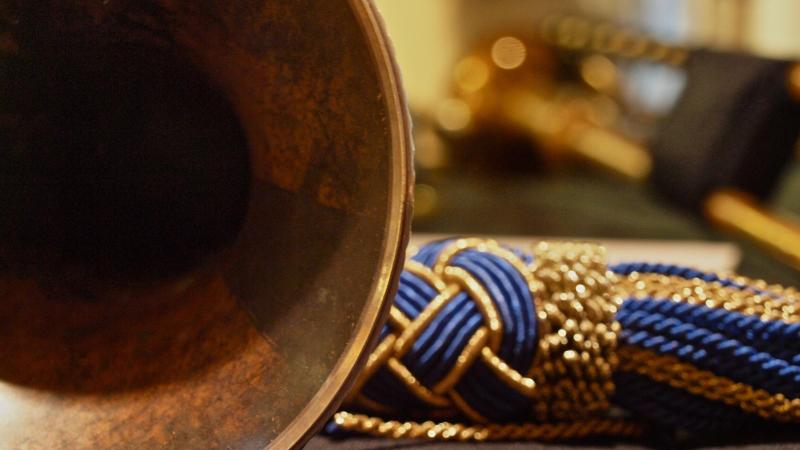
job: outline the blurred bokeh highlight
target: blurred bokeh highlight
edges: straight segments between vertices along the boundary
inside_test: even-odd
[[[743,257],[738,271],[780,282],[796,284],[800,266],[800,173],[796,159],[797,111],[793,104],[800,89],[800,34],[795,18],[800,16],[800,3],[792,0],[605,0],[601,1],[505,0],[376,0],[395,46],[415,126],[417,180],[414,231],[419,232],[666,240],[731,241],[740,247]],[[682,191],[664,185],[680,183]]]

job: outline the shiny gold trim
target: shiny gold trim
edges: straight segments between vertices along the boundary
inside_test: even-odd
[[[479,355],[481,351],[488,339],[489,331],[484,325],[478,329],[471,337],[458,357],[454,366],[450,371],[437,385],[433,387],[433,392],[439,394],[443,394],[459,381],[461,377]]]
[[[506,384],[531,400],[531,413],[539,420],[576,420],[609,407],[609,398],[614,390],[612,372],[617,363],[615,351],[619,324],[612,319],[622,300],[612,288],[611,279],[614,275],[606,269],[604,249],[592,244],[566,243],[541,244],[536,247],[534,264],[528,265],[511,251],[496,244],[475,239],[459,239],[442,250],[434,270],[430,271],[417,263],[415,270],[430,279],[436,279],[443,272],[446,286],[415,320],[411,321],[391,348],[394,353],[386,362],[389,367],[422,401],[455,407],[474,420],[485,420],[452,389],[478,356]],[[510,263],[524,278],[534,297],[539,343],[529,374],[521,373],[507,365],[491,347],[493,336],[498,336],[486,324],[493,314],[500,321],[492,299],[481,284],[465,270],[448,265],[458,253],[472,249],[495,255]],[[483,314],[484,324],[470,338],[450,372],[430,390],[423,386],[399,360],[437,313],[459,292],[467,292],[476,305],[488,305]],[[439,395],[449,395],[450,401]]]
[[[539,284],[536,299],[541,308],[538,318],[541,331],[538,350],[533,366],[527,375],[536,382],[534,413],[539,420],[565,419],[569,420],[584,417],[589,413],[607,408],[615,387],[611,377],[616,362],[616,336],[620,325],[614,321],[614,315],[622,300],[612,288],[613,274],[606,270],[604,249],[594,244],[564,242],[538,243],[534,248],[533,274]]]
[[[797,288],[789,286],[783,286],[779,284],[770,284],[765,281],[766,280],[749,278],[735,273],[726,272],[722,272],[717,275],[724,279],[729,279],[738,284],[755,288],[756,289],[764,291],[773,296],[778,297],[785,297],[788,302],[795,303],[800,302],[800,294],[797,289]]]
[[[364,368],[358,376],[345,401],[348,402],[360,391],[366,382],[389,358],[392,354],[392,350],[396,339],[395,335],[389,333],[371,353]]]
[[[634,438],[642,436],[646,430],[640,423],[617,419],[593,419],[565,422],[547,423],[495,424],[471,426],[457,423],[427,421],[422,423],[414,422],[385,421],[379,418],[339,411],[334,417],[334,421],[340,428],[378,436],[399,439],[422,439],[442,441],[474,441],[527,440],[549,441],[578,439],[597,435]]]
[[[406,263],[405,270],[421,278],[429,284],[439,292],[445,290],[446,286],[445,282],[428,267],[416,261],[408,260]]]
[[[452,267],[448,266],[444,270],[447,281],[455,284],[466,291],[475,302],[484,319],[484,323],[488,327],[489,335],[488,344],[494,351],[498,350],[501,344],[503,329],[503,324],[496,309],[493,301],[480,282],[475,279],[470,273],[465,270],[458,267]]]
[[[462,398],[459,393],[454,390],[449,392],[449,395],[454,405],[466,416],[472,421],[476,423],[488,423],[488,419],[487,419],[482,415],[474,409]]]
[[[392,348],[396,340],[396,336],[391,334],[383,340],[375,350],[371,353],[364,370],[362,373],[368,376],[374,373],[375,368],[379,366],[385,362],[391,354]]]
[[[482,359],[489,367],[493,371],[497,377],[513,389],[528,397],[534,397],[536,384],[533,379],[522,375],[504,362],[488,348],[484,347],[481,351],[481,355]]]
[[[780,421],[800,421],[800,398],[788,398],[781,394],[771,394],[766,391],[716,375],[711,372],[699,369],[672,356],[666,355],[658,355],[648,350],[643,350],[624,345],[619,351],[623,363],[621,370],[634,372],[654,380],[708,399],[722,402],[728,405],[738,407],[745,411],[757,414],[765,418]]]
[[[451,405],[450,401],[445,397],[436,394],[425,387],[420,381],[415,378],[408,368],[404,365],[396,358],[390,358],[387,363],[387,367],[402,380],[419,399],[427,403],[436,407],[447,407]]]
[[[389,320],[392,325],[399,330],[403,330],[407,328],[411,322],[409,318],[401,311],[397,307],[393,306],[390,310],[390,315]]]
[[[438,256],[433,268],[434,273],[443,273],[445,268],[449,265],[450,261],[459,253],[469,249],[474,249],[479,251],[483,251],[491,244],[497,244],[493,240],[477,238],[461,238],[454,241],[444,248],[442,250]]]
[[[401,357],[410,349],[418,335],[422,332],[435,317],[436,314],[451,300],[460,292],[457,286],[453,285],[448,287],[434,298],[408,327],[404,329],[398,338],[395,344],[395,357]]]
[[[763,320],[780,320],[791,323],[800,322],[800,314],[796,297],[789,290],[786,297],[760,294],[751,290],[742,290],[735,287],[726,287],[718,282],[707,282],[698,278],[687,279],[677,276],[634,272],[620,279],[617,288],[621,295],[637,298],[647,298],[662,299],[728,310],[759,317]],[[777,294],[782,292],[773,287],[770,292]]]
[[[383,414],[387,414],[393,412],[391,408],[388,407],[369,398],[362,394],[357,394],[353,400],[347,400],[347,402],[367,409],[376,413]]]

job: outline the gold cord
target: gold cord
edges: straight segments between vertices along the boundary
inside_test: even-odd
[[[800,398],[788,398],[781,394],[771,394],[766,391],[716,375],[711,372],[699,369],[672,356],[666,355],[658,355],[650,351],[625,346],[618,351],[623,362],[621,370],[634,372],[654,380],[708,399],[722,402],[728,405],[739,407],[745,411],[757,414],[765,418],[784,422],[800,420]]]
[[[643,435],[646,430],[640,423],[618,419],[593,419],[551,423],[468,425],[458,423],[426,421],[420,422],[385,421],[379,418],[342,411],[333,416],[335,424],[342,429],[383,437],[450,441],[486,441],[509,440],[529,440],[550,441],[576,439],[591,436],[609,436],[635,438]]]
[[[604,249],[598,245],[583,243],[549,243],[543,242],[534,247],[534,275],[538,283],[535,294],[539,317],[539,349],[530,374],[540,388],[534,408],[537,420],[554,420],[577,419],[596,412],[607,410],[614,387],[611,377],[617,362],[615,351],[619,324],[613,320],[621,300],[613,291],[609,279],[614,276],[606,270]]]
[[[764,320],[780,320],[790,323],[800,322],[800,314],[795,290],[767,284],[762,281],[748,279],[744,277],[732,277],[733,281],[743,285],[752,286],[759,291],[750,288],[745,290],[724,286],[719,282],[708,282],[698,278],[688,279],[681,277],[656,274],[641,274],[634,272],[626,277],[622,277],[617,284],[617,289],[620,295],[637,298],[658,298],[706,306],[710,308],[722,308],[729,311],[736,311],[748,315],[757,316]]]

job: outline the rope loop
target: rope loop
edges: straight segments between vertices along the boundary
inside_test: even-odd
[[[423,247],[407,262],[390,319],[380,342],[350,399],[349,406],[376,413],[400,412],[413,416],[415,412],[442,417],[464,416],[477,423],[504,422],[525,417],[540,421],[584,418],[608,409],[614,386],[612,375],[617,362],[615,351],[619,324],[613,319],[621,303],[613,288],[613,274],[606,269],[604,250],[595,244],[543,242],[534,248],[533,257],[505,247],[492,240],[465,238],[435,242]]]

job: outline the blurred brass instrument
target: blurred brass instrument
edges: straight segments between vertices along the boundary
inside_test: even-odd
[[[0,232],[0,447],[19,449],[236,449],[300,447],[331,414],[366,358],[389,306],[407,240],[411,181],[409,127],[393,59],[376,13],[368,0],[345,0],[305,2],[0,0]]]
[[[636,140],[625,136],[614,128],[620,109],[614,97],[619,81],[615,66],[609,57],[634,58],[678,67],[686,61],[687,50],[655,41],[639,34],[605,24],[600,25],[578,18],[553,16],[542,21],[539,35],[509,34],[479,46],[456,63],[453,72],[455,97],[446,101],[449,107],[437,117],[439,127],[444,133],[462,138],[491,130],[496,135],[506,134],[527,136],[547,165],[560,164],[570,160],[581,160],[627,180],[639,183],[648,180],[653,169],[653,161],[649,150]],[[774,255],[800,270],[800,228],[789,219],[779,217],[760,206],[745,193],[730,189],[712,192],[703,203],[703,214],[714,225],[754,241]],[[585,50],[590,55],[580,59],[578,70],[582,87],[565,84],[559,78],[558,51]],[[794,65],[786,76],[791,92],[800,92],[798,65]]]

